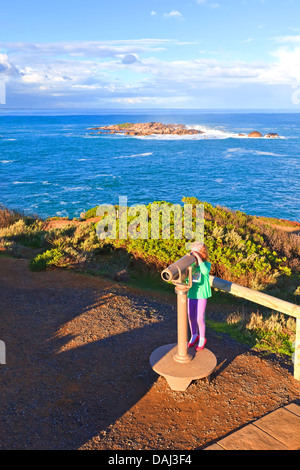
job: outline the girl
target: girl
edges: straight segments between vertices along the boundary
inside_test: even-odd
[[[207,260],[209,259],[208,248],[202,243],[196,242],[191,245],[191,253],[196,257],[197,261],[193,271],[193,284],[188,293],[188,316],[191,333],[191,338],[188,347],[193,347],[197,342],[196,350],[203,350],[207,341],[205,337],[205,311],[208,298],[212,296],[209,280],[209,274],[211,267],[211,263]]]

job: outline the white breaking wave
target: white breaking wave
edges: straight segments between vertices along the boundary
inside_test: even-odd
[[[129,158],[133,158],[143,156],[149,156],[153,155],[153,152],[147,152],[149,153],[134,154],[130,155],[126,155],[115,157],[114,158],[114,159]]]
[[[75,191],[88,191],[92,189],[90,186],[78,186],[76,187],[63,187],[64,192]]]
[[[265,155],[279,157],[284,156],[288,156],[283,154],[281,154],[283,155],[270,152],[263,151],[253,151],[253,153],[255,152],[256,155]]]
[[[35,182],[29,181],[24,182],[20,181],[15,181],[12,183],[16,185],[17,184],[35,184]]]
[[[85,134],[87,135],[78,135],[78,137],[82,137],[86,139],[97,139],[101,138],[101,135],[91,135]]]
[[[69,217],[69,213],[65,210],[61,211],[57,211],[56,214],[57,216],[62,217]]]
[[[241,135],[244,133],[236,133],[218,129],[210,128],[206,126],[194,125],[196,126],[191,126],[192,129],[199,130],[205,133],[203,134],[198,135],[203,138],[216,139],[238,138],[248,138],[248,135]]]
[[[169,134],[156,134],[144,136],[125,136],[140,139],[150,140],[154,139],[159,140],[200,140],[227,139],[231,138],[238,139],[249,139],[248,134],[250,131],[247,131],[248,133],[242,132],[234,132],[215,128],[211,128],[207,126],[199,125],[195,125],[191,126],[186,126],[186,128],[198,130],[203,132],[203,134],[185,135]],[[258,139],[264,139],[271,140],[263,135],[264,136]],[[284,139],[285,137],[280,136],[276,138]],[[256,138],[250,137],[251,140]]]
[[[246,135],[239,135],[238,133],[230,132],[218,129],[210,128],[205,126],[199,125],[195,125],[193,126],[185,126],[189,129],[193,129],[198,130],[204,132],[201,134],[194,134],[190,135],[182,134],[184,135],[176,134],[156,134],[144,136],[129,136],[131,137],[141,139],[149,140],[153,139],[158,140],[200,140],[217,139],[240,138],[240,139],[249,137]]]
[[[228,151],[223,152],[228,155],[242,155],[249,154],[263,156],[268,156],[281,157],[285,157],[288,155],[283,154],[279,154],[271,152],[255,150],[251,149],[237,148],[231,148],[226,150]]]

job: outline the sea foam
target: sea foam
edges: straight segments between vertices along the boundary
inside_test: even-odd
[[[223,152],[229,156],[235,155],[236,156],[250,154],[260,156],[266,156],[281,157],[285,157],[288,155],[283,154],[279,154],[272,152],[256,150],[252,149],[236,148],[230,148]]]
[[[148,152],[146,153],[135,154],[129,155],[124,155],[116,157],[114,157],[114,159],[129,158],[133,158],[143,156],[149,156],[153,155],[153,152]]]

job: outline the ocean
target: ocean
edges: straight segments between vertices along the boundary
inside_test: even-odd
[[[99,204],[118,204],[120,196],[127,196],[129,205],[163,201],[179,204],[183,197],[192,196],[202,201],[255,215],[300,221],[300,113],[202,111],[190,110],[137,111],[59,112],[44,110],[18,112],[0,109],[0,204],[44,217],[50,216],[77,217],[86,210]],[[183,124],[204,130],[205,134],[189,136],[149,136],[99,135],[92,127],[129,122],[155,122]],[[264,135],[268,133],[278,133],[280,137],[275,139],[260,138],[252,139],[238,134],[259,131]]]

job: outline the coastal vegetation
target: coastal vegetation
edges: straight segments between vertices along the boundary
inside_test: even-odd
[[[34,271],[42,271],[53,267],[78,270],[94,275],[101,275],[145,289],[153,289],[168,293],[174,292],[172,286],[163,284],[160,278],[160,270],[186,254],[186,238],[178,239],[174,238],[174,218],[171,213],[170,224],[170,239],[151,239],[151,233],[147,239],[109,239],[99,240],[96,232],[97,218],[97,207],[90,209],[78,219],[73,220],[52,218],[43,220],[37,216],[24,214],[2,207],[0,211],[0,249],[4,252],[18,257],[23,256],[29,258],[30,269]],[[250,288],[263,291],[273,296],[298,304],[300,299],[300,252],[299,235],[293,232],[299,227],[300,223],[249,215],[204,202],[204,238],[209,250],[212,267],[211,274]],[[295,320],[261,308],[257,311],[257,305],[234,298],[228,294],[214,290],[212,302],[235,304],[237,308],[224,319],[209,319],[207,323],[218,332],[234,335],[233,337],[259,349],[265,349],[291,355],[295,332]],[[195,207],[200,202],[197,198],[186,197],[182,202],[193,206],[193,224],[195,224]],[[135,216],[128,212],[128,226],[134,221]],[[149,220],[151,220],[151,203],[147,207]],[[160,206],[170,203],[162,201],[155,201]]]

